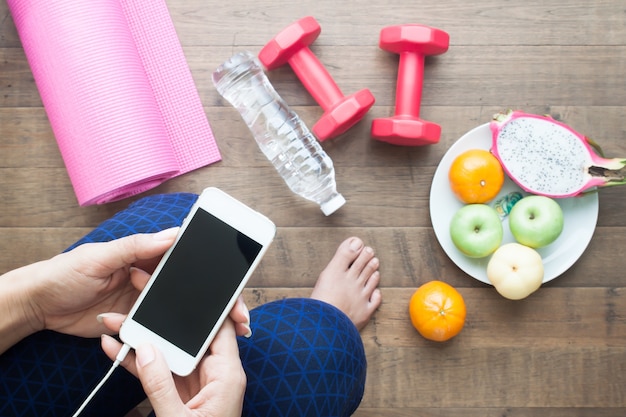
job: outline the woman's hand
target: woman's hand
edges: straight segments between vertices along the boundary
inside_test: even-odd
[[[0,353],[29,334],[45,329],[83,337],[97,337],[109,331],[97,318],[100,314],[106,312],[127,313],[150,278],[150,274],[162,256],[173,243],[178,232],[178,227],[151,234],[138,234],[103,243],[88,243],[47,260],[26,266],[10,272],[0,277],[0,312],[6,311],[0,319]],[[230,315],[236,324],[237,334],[244,335],[249,334],[249,313],[241,299]]]
[[[179,228],[171,228],[155,234],[137,234],[104,243],[88,243],[43,262],[36,264],[38,269],[32,272],[29,302],[41,328],[84,337],[97,337],[108,330],[96,321],[98,314],[111,311],[127,313],[137,298],[149,278],[149,274],[140,269],[149,265],[154,266],[175,240]]]
[[[151,345],[140,345],[136,352],[130,352],[122,363],[124,367],[139,378],[157,416],[162,417],[200,416],[207,417],[240,417],[241,415],[246,384],[246,377],[240,361],[234,321],[230,318],[225,321],[210,347],[210,355],[204,357],[198,366],[189,376],[181,377],[172,375],[161,353]],[[103,350],[113,361],[121,348],[121,344],[114,338],[103,335],[102,342]],[[103,320],[112,331],[117,332],[124,316],[106,315]],[[230,317],[238,310],[237,305]]]
[[[128,312],[150,275],[136,268],[150,270],[173,243],[179,228],[173,228],[154,234],[138,234],[104,243],[89,243],[45,261],[38,262],[6,273],[0,277],[0,354],[29,334],[45,329],[83,337],[97,337],[108,329],[96,321],[97,314],[109,311]]]

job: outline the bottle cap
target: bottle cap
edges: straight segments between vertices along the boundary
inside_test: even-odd
[[[345,204],[346,200],[341,194],[337,193],[327,201],[320,205],[321,209],[326,216],[329,216]]]

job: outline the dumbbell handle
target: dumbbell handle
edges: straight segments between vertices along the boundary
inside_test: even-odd
[[[307,47],[303,47],[289,58],[288,62],[304,86],[324,111],[330,110],[333,106],[344,98],[343,94],[329,73],[313,52]]]
[[[396,90],[395,115],[409,115],[415,117],[419,117],[420,111],[422,88],[424,72],[424,55],[413,52],[401,52],[400,57]]]

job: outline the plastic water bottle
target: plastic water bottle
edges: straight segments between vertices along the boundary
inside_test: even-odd
[[[241,52],[232,57],[213,72],[213,81],[219,93],[238,110],[254,136],[262,152],[273,165],[292,191],[296,194],[320,205],[322,211],[327,216],[339,209],[345,202],[344,197],[337,192],[333,163],[314,136],[296,113],[292,111],[274,89],[265,74],[262,66],[256,57],[249,52]]]

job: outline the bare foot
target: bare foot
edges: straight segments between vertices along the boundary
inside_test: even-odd
[[[373,249],[364,245],[362,239],[351,237],[340,244],[335,254],[327,266],[321,273],[311,295],[311,298],[324,301],[338,308],[348,316],[359,330],[365,327],[374,312],[382,302],[382,296],[378,286],[380,281],[379,260],[375,257]]]

